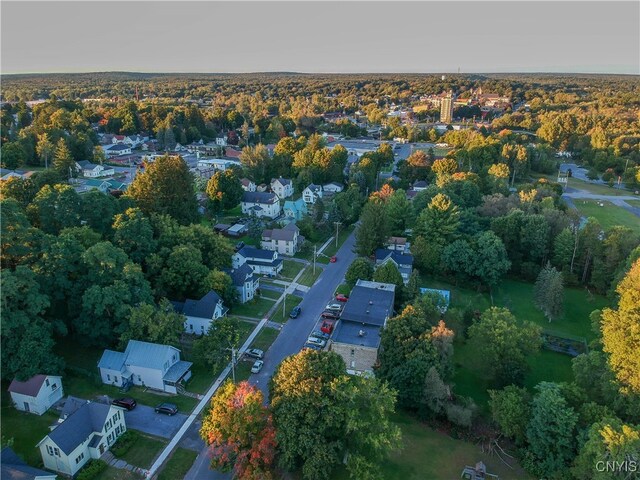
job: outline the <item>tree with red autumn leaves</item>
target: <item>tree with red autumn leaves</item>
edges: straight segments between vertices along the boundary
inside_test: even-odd
[[[275,430],[273,426],[272,415],[264,405],[262,392],[245,381],[238,384],[227,381],[218,391],[211,401],[211,406],[203,421],[200,434],[209,447],[211,455],[211,468],[227,472],[233,470],[234,477],[242,480],[271,479],[276,449]]]

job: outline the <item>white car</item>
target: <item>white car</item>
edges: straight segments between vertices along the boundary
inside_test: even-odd
[[[263,358],[264,357],[264,353],[263,351],[259,349],[252,348],[245,351],[245,355],[248,357],[255,358],[259,360]]]
[[[325,308],[325,310],[336,311],[341,311],[343,307],[343,304],[341,303],[336,302],[332,302],[328,304],[327,304]]]
[[[326,344],[326,340],[321,339],[313,336],[309,336],[311,337],[308,337],[307,343],[319,346],[319,347],[324,348]]]
[[[263,366],[264,362],[261,360],[256,360],[251,369],[251,372],[256,374],[260,372]]]

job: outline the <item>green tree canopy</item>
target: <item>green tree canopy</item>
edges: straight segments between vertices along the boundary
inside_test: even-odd
[[[193,185],[193,178],[186,163],[180,156],[165,156],[157,158],[154,162],[149,164],[144,172],[137,175],[127,190],[126,195],[134,199],[137,205],[146,215],[157,214],[166,214],[172,217],[180,224],[188,224],[195,221],[198,216],[198,208]]]
[[[137,340],[168,345],[179,346],[180,338],[184,330],[184,317],[175,311],[171,303],[166,299],[162,299],[158,306],[151,304],[145,303],[132,307],[123,333],[120,338],[120,344],[122,348],[125,348],[129,340]]]
[[[210,178],[207,184],[206,192],[211,202],[212,208],[216,212],[233,208],[239,204],[242,198],[244,192],[239,179],[233,170],[229,169],[224,171],[218,171]]]

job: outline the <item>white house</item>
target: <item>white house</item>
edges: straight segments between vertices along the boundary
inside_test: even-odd
[[[259,282],[259,277],[255,275],[252,268],[246,263],[244,263],[237,268],[229,270],[228,272],[238,293],[238,298],[243,304],[253,299],[260,285]]]
[[[262,234],[261,243],[261,247],[266,250],[274,251],[280,254],[293,255],[298,252],[299,246],[304,242],[304,237],[299,235],[299,230],[295,223],[291,222],[281,229],[264,230]]]
[[[132,153],[131,146],[123,144],[116,144],[112,145],[108,145],[103,147],[105,154],[110,158],[118,156],[129,155]]]
[[[336,182],[332,182],[322,186],[323,193],[329,193],[334,194],[342,192],[344,190],[344,186]]]
[[[191,370],[192,362],[180,361],[180,350],[171,346],[151,343],[134,340],[130,340],[124,352],[105,350],[98,364],[103,383],[120,387],[131,385],[143,386],[170,393],[177,393],[182,383],[191,377]]]
[[[412,186],[412,190],[419,192],[420,191],[426,190],[428,186],[427,182],[423,180],[418,180],[420,181],[415,181]]]
[[[47,411],[53,404],[62,398],[64,394],[61,377],[50,375],[37,375],[24,382],[13,380],[10,385],[8,391],[10,392],[12,400],[16,409],[23,411],[41,415]]]
[[[225,146],[227,146],[227,142],[228,138],[227,136],[223,136],[221,137],[216,137],[216,145],[224,147]]]
[[[233,166],[240,167],[241,165],[239,161],[227,159],[215,158],[210,159],[202,159],[198,160],[197,167],[200,168],[210,168],[212,167],[218,170],[224,171],[229,168]]]
[[[198,300],[187,299],[184,303],[180,302],[172,302],[176,311],[183,314],[186,318],[184,324],[185,332],[200,335],[206,334],[214,320],[227,314],[228,309],[224,307],[222,300],[215,291],[211,290],[205,296]]]
[[[245,264],[249,265],[252,269],[254,273],[275,276],[283,269],[283,260],[278,256],[278,252],[258,249],[257,248],[245,246],[232,256],[232,265],[235,270]]]
[[[106,167],[102,165],[94,164],[86,160],[75,163],[77,168],[85,178],[96,178],[100,177],[113,176],[115,172],[114,168],[108,166]]]
[[[257,217],[277,218],[280,214],[280,199],[275,193],[263,192],[244,192],[241,204],[242,213],[245,214],[254,215]]]
[[[57,476],[56,474],[32,467],[25,462],[9,447],[4,447],[0,453],[0,478],[10,480],[56,480]]]
[[[65,420],[57,426],[36,445],[40,451],[45,468],[73,477],[90,459],[98,459],[106,452],[127,429],[123,408],[115,406],[92,402],[88,402],[79,408]]]
[[[249,192],[255,192],[256,190],[256,183],[251,180],[247,178],[242,178],[240,181],[242,187],[244,191]]]
[[[274,192],[280,199],[284,199],[289,197],[293,195],[294,191],[293,184],[291,180],[280,177],[272,179],[270,184],[272,192]]]
[[[302,193],[302,197],[305,203],[310,204],[315,204],[317,198],[322,198],[323,194],[323,188],[319,185],[311,184],[305,188]]]

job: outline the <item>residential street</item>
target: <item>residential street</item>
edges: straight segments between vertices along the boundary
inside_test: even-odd
[[[302,312],[298,318],[286,322],[276,340],[265,354],[263,370],[258,374],[252,375],[249,380],[253,384],[257,385],[268,400],[268,382],[279,364],[287,357],[298,352],[302,347],[308,336],[314,328],[319,317],[327,303],[332,299],[335,289],[341,284],[349,264],[357,257],[353,251],[355,236],[353,232],[345,241],[337,253],[337,263],[328,263],[312,288],[308,291],[300,304]],[[185,477],[186,480],[214,480],[229,479],[232,475],[209,470],[209,461],[206,449],[203,449],[190,470]]]

